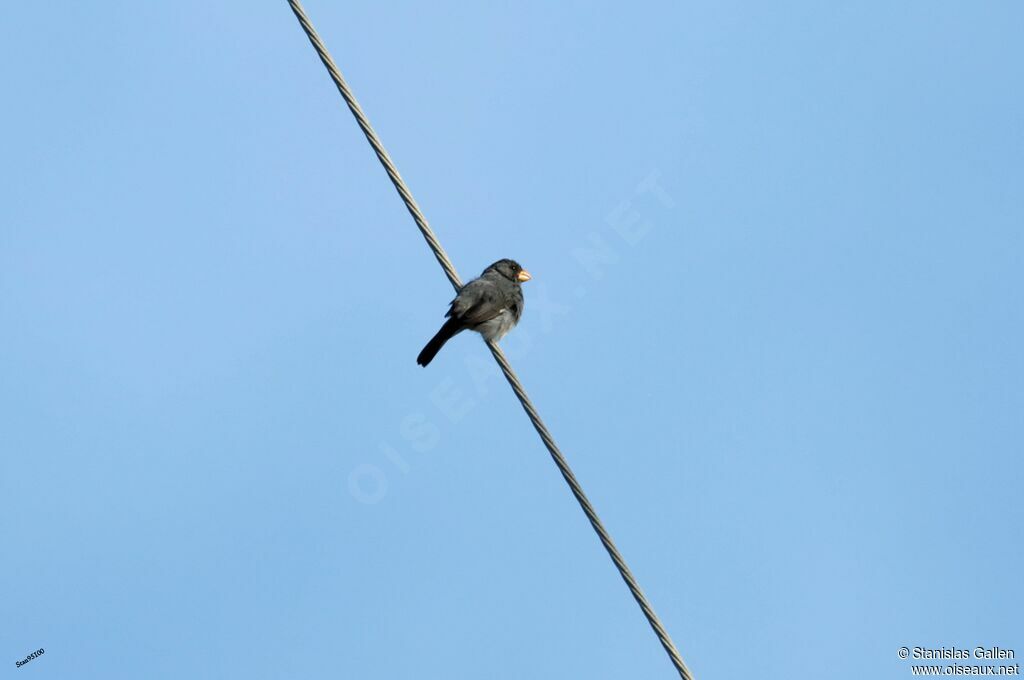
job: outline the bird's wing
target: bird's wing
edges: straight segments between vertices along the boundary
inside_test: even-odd
[[[476,279],[465,285],[453,301],[447,315],[456,318],[469,325],[475,325],[489,320],[495,317],[505,309],[505,301],[501,291],[494,283],[485,279]]]

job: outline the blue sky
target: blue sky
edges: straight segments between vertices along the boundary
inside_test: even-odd
[[[330,3],[309,1],[306,7],[464,279],[501,257],[515,257],[532,272],[522,323],[502,344],[694,674],[701,678],[909,677],[899,646],[1004,646],[1024,655],[1021,502],[1024,378],[1022,7],[1010,2],[810,3]],[[669,663],[479,339],[459,335],[425,371],[413,359],[440,324],[451,290],[283,0],[269,3],[12,3],[0,24],[5,163],[0,164],[0,584],[0,676],[48,678],[673,678]],[[41,646],[46,652],[23,669],[13,664]]]

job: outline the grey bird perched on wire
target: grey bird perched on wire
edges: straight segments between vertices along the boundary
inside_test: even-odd
[[[448,319],[433,338],[427,344],[417,357],[417,364],[426,367],[447,341],[465,329],[477,331],[488,340],[499,340],[518,323],[523,310],[524,300],[520,283],[530,280],[531,275],[516,262],[509,259],[502,259],[492,264],[477,278],[464,285],[452,302],[446,315]]]

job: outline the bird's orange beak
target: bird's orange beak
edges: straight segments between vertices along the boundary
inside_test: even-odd
[[[520,271],[517,277],[518,281],[523,282],[528,281],[532,278],[530,273],[524,269]]]

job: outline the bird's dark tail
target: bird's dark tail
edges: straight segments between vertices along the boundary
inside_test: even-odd
[[[426,367],[433,359],[446,342],[457,334],[462,329],[461,322],[457,319],[453,318],[449,318],[432,339],[427,344],[420,353],[417,358],[417,363],[422,366]]]

